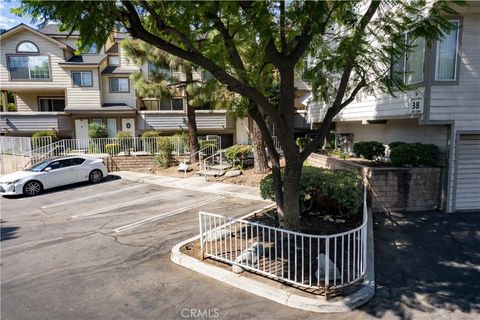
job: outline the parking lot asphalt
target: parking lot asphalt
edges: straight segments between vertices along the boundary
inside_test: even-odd
[[[197,219],[199,210],[232,216],[240,216],[264,206],[266,202],[222,196],[217,194],[169,188],[153,184],[135,182],[113,176],[98,185],[80,184],[65,188],[52,190],[33,198],[13,197],[1,198],[1,319],[378,319],[398,319],[407,314],[412,319],[474,319],[476,315],[471,304],[468,308],[440,306],[440,312],[415,305],[415,297],[404,303],[402,312],[394,305],[401,296],[383,294],[385,290],[369,304],[353,312],[341,314],[317,314],[289,308],[231,287],[176,265],[170,261],[170,250],[177,243],[195,235],[198,231]],[[376,225],[376,232],[390,232],[389,219],[380,219]],[[378,267],[382,283],[388,279],[388,270]],[[385,238],[387,249],[391,239]],[[376,251],[381,249],[376,242]],[[416,239],[409,239],[414,245]]]

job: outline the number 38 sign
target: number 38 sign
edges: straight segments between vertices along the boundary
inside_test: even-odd
[[[423,113],[424,103],[424,98],[422,92],[418,91],[414,91],[411,95],[408,101],[408,106],[410,115],[411,114],[421,114]]]

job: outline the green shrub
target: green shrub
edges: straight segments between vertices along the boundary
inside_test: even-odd
[[[116,138],[116,143],[118,144],[121,151],[128,154],[130,150],[133,146],[132,134],[130,132],[126,131],[119,131],[116,135],[115,140]]]
[[[245,161],[252,152],[252,147],[249,145],[244,145],[238,144],[230,147],[225,150],[225,156],[228,162],[235,166],[239,166],[240,168],[244,168],[244,163]]]
[[[353,148],[354,153],[358,156],[363,156],[365,159],[372,160],[376,157],[383,156],[384,156],[385,148],[383,144],[379,142],[375,141],[361,141],[363,142],[354,143]]]
[[[355,171],[341,170],[332,171],[325,169],[313,167],[303,167],[300,185],[300,204],[301,208],[309,207],[309,203],[312,201],[323,208],[327,209],[329,213],[344,216],[350,216],[358,214],[363,202],[363,180],[361,175]],[[261,180],[260,187],[261,196],[265,199],[274,199],[273,178],[271,173]]]
[[[302,150],[305,149],[305,148],[308,144],[312,142],[312,138],[306,137],[299,137],[296,139],[296,143],[299,147],[301,151]]]
[[[342,158],[340,159],[346,160],[349,156],[349,154],[339,149],[334,149],[326,153],[330,156],[336,156]]]
[[[120,149],[118,144],[106,144],[105,147],[106,152],[112,156],[113,156],[117,155]]]
[[[160,136],[159,132],[154,130],[150,130],[143,132],[141,136],[143,138],[155,138]]]
[[[106,125],[94,122],[93,122],[88,125],[88,134],[89,138],[107,138],[108,136],[108,129]]]
[[[16,107],[15,103],[9,103],[8,102],[7,107],[8,112],[13,112],[17,111],[17,107]]]
[[[45,144],[41,144],[41,140],[43,143],[43,137],[50,137],[52,143],[57,141],[59,140],[56,132],[52,130],[45,130],[43,131],[39,131],[33,134],[32,137],[32,142],[33,148],[38,148],[43,146]]]
[[[172,154],[173,150],[173,147],[169,138],[167,137],[162,137],[158,139],[158,142],[159,154],[156,159],[157,161],[162,167],[167,168],[172,164],[174,159]]]
[[[389,144],[388,145],[390,149],[391,150],[401,145],[406,145],[407,143],[399,141],[395,141],[397,142],[393,142]]]
[[[437,146],[432,144],[428,144],[414,143],[410,144],[405,143],[401,144],[398,144],[391,147],[390,158],[393,164],[397,166],[418,166],[422,165],[429,166],[435,165],[437,163],[439,154],[439,150]]]

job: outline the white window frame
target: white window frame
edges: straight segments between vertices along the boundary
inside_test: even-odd
[[[454,73],[454,78],[452,79],[438,79],[439,54],[439,48],[440,42],[438,39],[436,44],[435,69],[435,73],[434,77],[435,81],[444,82],[448,82],[457,81],[458,63],[459,46],[460,32],[460,20],[458,19],[452,19],[448,21],[451,22],[456,22],[457,24],[457,35],[455,52]]]
[[[109,79],[109,92],[112,93],[130,93],[130,81],[128,77],[112,77],[110,78]],[[112,84],[112,80],[116,80],[120,81],[121,79],[127,81],[128,89],[125,91],[117,90],[119,91],[113,91],[112,88],[113,90]],[[120,85],[118,87],[120,90]]]
[[[72,71],[71,74],[72,80],[72,84],[76,87],[93,87],[93,75],[92,71]],[[83,74],[90,74],[90,85],[87,85],[83,84]],[[80,73],[80,84],[76,84],[74,81],[74,74],[76,73]]]
[[[7,63],[10,80],[17,81],[49,81],[52,79],[51,68],[51,64],[50,57],[51,56],[42,54],[38,55],[34,54],[7,54]],[[28,73],[29,77],[27,78],[12,79],[11,75],[11,71],[10,60],[11,57],[27,57],[27,63]],[[48,78],[32,78],[32,73],[30,61],[30,58],[35,58],[38,57],[46,57],[48,61]]]

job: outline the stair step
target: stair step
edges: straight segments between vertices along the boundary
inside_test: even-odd
[[[197,171],[197,174],[201,176],[210,176],[217,177],[222,176],[224,175],[226,171],[222,170],[200,170],[202,171]]]
[[[219,165],[207,165],[207,168],[213,170],[226,170],[231,168],[232,166],[229,164],[221,164],[223,165],[217,164]]]

